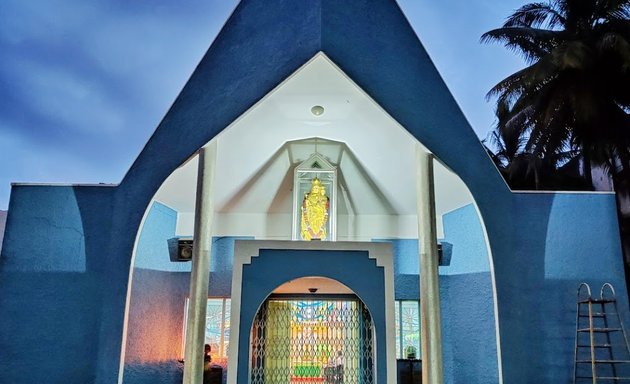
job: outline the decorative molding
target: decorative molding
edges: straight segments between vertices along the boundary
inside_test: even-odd
[[[376,266],[382,268],[384,276],[386,326],[385,327],[386,353],[387,383],[395,383],[397,376],[395,355],[396,351],[395,342],[395,323],[394,314],[395,310],[394,281],[394,272],[392,251],[390,243],[363,242],[279,241],[269,240],[235,240],[231,300],[231,337],[228,364],[227,384],[235,384],[237,379],[240,332],[240,316],[242,288],[243,265],[250,265],[253,257],[260,257],[260,250],[302,250],[325,251],[356,251],[368,253],[368,258],[376,261]],[[375,361],[375,371],[379,370],[377,361]]]

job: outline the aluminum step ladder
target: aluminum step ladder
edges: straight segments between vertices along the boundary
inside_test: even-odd
[[[584,383],[630,383],[630,350],[628,344],[628,339],[618,309],[615,291],[611,283],[605,283],[601,288],[599,298],[593,298],[590,286],[585,283],[581,283],[577,291],[577,304],[575,350],[575,358],[573,384]]]

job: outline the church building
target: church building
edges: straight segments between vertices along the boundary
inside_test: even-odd
[[[606,282],[615,287],[620,315],[629,314],[614,193],[510,191],[444,83],[415,32],[394,0],[241,0],[122,181],[114,185],[13,184],[0,263],[0,383],[197,384],[328,383],[365,384],[427,383],[483,384],[570,383],[576,368],[576,291],[583,281],[598,289]]]

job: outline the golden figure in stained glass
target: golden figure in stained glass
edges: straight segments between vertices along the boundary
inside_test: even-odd
[[[306,193],[304,197],[301,209],[301,222],[300,233],[303,240],[322,240],[326,239],[327,233],[326,229],[329,213],[330,200],[327,195],[325,187],[318,178],[313,178],[310,192]]]

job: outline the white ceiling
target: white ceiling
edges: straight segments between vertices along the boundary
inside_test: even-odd
[[[354,292],[345,285],[335,280],[324,277],[310,276],[296,279],[285,283],[276,288],[273,292],[275,294],[307,294],[311,293],[324,294],[353,294]],[[315,292],[310,292],[311,287],[318,290]]]
[[[317,141],[317,151],[338,167],[356,214],[416,215],[416,176],[415,153],[417,141],[341,71],[321,52],[217,136],[217,165],[214,194],[216,211],[224,213],[291,213],[293,167],[313,153]],[[181,212],[194,212],[197,159],[193,158],[168,177],[154,198]],[[439,163],[435,168],[437,213],[441,214],[472,202],[472,197],[461,180]],[[310,110],[316,104],[326,108],[322,116],[314,116]]]

